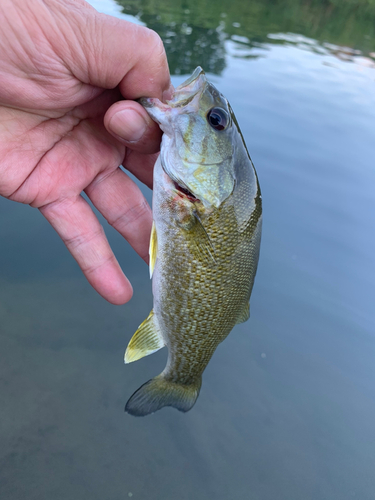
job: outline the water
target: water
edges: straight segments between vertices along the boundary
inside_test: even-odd
[[[58,237],[36,210],[0,199],[1,244],[0,249],[0,396],[2,403],[0,423],[0,497],[9,500],[50,498],[59,499],[177,499],[326,500],[373,499],[375,484],[375,381],[374,288],[375,78],[374,2],[317,2],[223,2],[121,1],[124,12],[111,0],[91,1],[100,10],[148,25],[163,35],[176,85],[199,63],[232,104],[259,174],[264,202],[264,228],[259,269],[252,297],[250,321],[237,327],[218,349],[204,375],[202,391],[194,410],[185,415],[168,408],[142,420],[123,414],[124,403],[134,390],[165,367],[166,353],[162,351],[126,367],[122,363],[123,352],[134,331],[153,306],[147,267],[115,232],[106,226],[108,237],[136,292],[131,303],[119,308],[108,304],[91,289]]]

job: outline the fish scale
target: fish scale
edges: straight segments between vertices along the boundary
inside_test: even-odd
[[[206,230],[214,245],[218,266],[207,266],[195,258],[186,244],[186,235],[176,226],[165,227],[166,244],[161,255],[159,254],[158,270],[165,278],[160,291],[160,313],[163,319],[163,331],[167,332],[167,338],[173,338],[173,342],[166,340],[172,360],[164,373],[165,377],[174,381],[179,380],[184,384],[199,378],[219,343],[223,341],[235,324],[239,312],[250,298],[250,284],[252,264],[257,256],[254,246],[243,244],[240,252],[238,249],[239,243],[244,242],[252,235],[254,229],[250,224],[245,232],[232,239],[229,245],[224,237],[227,231],[233,234],[236,226],[236,222],[233,211],[228,211],[224,205],[213,222],[207,221]],[[195,300],[198,307],[186,306],[187,302]],[[200,350],[191,350],[191,344],[200,344]],[[184,369],[181,365],[186,360],[190,361]],[[170,255],[180,256],[175,260],[169,259]],[[180,272],[186,265],[187,273]],[[159,309],[154,309],[157,314]],[[210,292],[213,288],[215,293]]]
[[[148,318],[140,327],[129,344],[125,357],[126,362],[135,360],[164,346],[168,347],[168,362],[163,372],[136,391],[126,404],[126,411],[133,415],[141,416],[149,414],[165,406],[172,406],[184,412],[190,410],[199,395],[203,372],[216,349],[237,323],[248,320],[248,306],[257,267],[261,234],[262,204],[258,179],[233,112],[225,98],[207,80],[199,67],[189,80],[177,88],[171,100],[164,104],[155,99],[141,100],[152,118],[156,120],[164,131],[161,152],[154,169],[154,190],[153,205],[154,227],[150,246],[153,271],[154,307]],[[211,110],[215,113],[214,125],[222,116],[225,124],[218,133],[208,121]]]

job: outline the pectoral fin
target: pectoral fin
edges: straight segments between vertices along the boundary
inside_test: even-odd
[[[204,260],[208,264],[212,265],[217,265],[215,251],[208,235],[198,215],[199,214],[194,213],[195,220],[196,222],[193,226],[189,231],[192,235],[193,249],[193,253],[195,253],[198,260]]]
[[[129,363],[137,360],[143,357],[153,353],[162,348],[165,344],[158,327],[152,310],[146,320],[140,325],[130,341],[126,350],[124,360],[125,363]]]
[[[157,235],[156,231],[155,222],[153,221],[150,240],[149,250],[150,262],[149,264],[150,278],[152,278],[153,273],[155,266],[157,255],[158,246],[157,241]]]
[[[245,322],[249,319],[250,315],[250,305],[248,302],[241,312],[238,317],[236,324],[239,324]]]

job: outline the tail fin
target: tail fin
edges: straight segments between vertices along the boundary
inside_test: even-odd
[[[198,397],[201,385],[201,376],[195,384],[185,385],[176,383],[166,380],[164,376],[161,374],[142,385],[130,398],[125,407],[126,412],[134,416],[144,416],[153,413],[166,406],[171,406],[183,412],[189,411],[194,405]]]

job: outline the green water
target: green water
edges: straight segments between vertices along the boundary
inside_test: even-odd
[[[375,165],[375,1],[368,1],[182,1],[121,1],[121,7],[109,0],[91,0],[99,10],[142,23],[158,31],[163,36],[175,85],[199,64],[232,104],[258,172],[263,195],[264,225],[260,263],[251,303],[251,319],[237,327],[218,349],[204,375],[201,394],[194,409],[186,415],[169,408],[139,420],[123,413],[124,404],[135,389],[162,370],[167,359],[164,350],[128,366],[123,365],[123,352],[134,331],[153,306],[147,267],[111,228],[104,226],[118,259],[135,287],[134,299],[122,308],[105,303],[88,285],[61,241],[36,210],[0,199],[0,399],[0,498],[6,500],[36,499],[181,500],[373,500],[375,488],[375,327],[374,298],[375,254]]]

